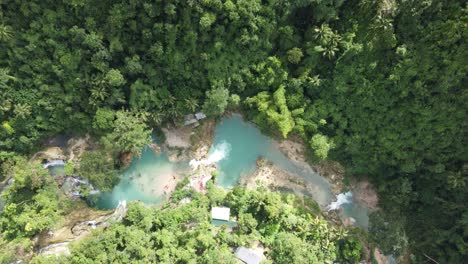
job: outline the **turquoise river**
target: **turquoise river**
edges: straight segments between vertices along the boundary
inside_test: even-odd
[[[239,183],[239,178],[255,171],[256,161],[259,157],[263,157],[281,168],[310,182],[314,188],[312,192],[312,198],[323,207],[337,199],[332,193],[330,184],[326,179],[315,172],[308,166],[299,165],[289,159],[280,151],[276,142],[268,137],[264,136],[253,124],[243,121],[240,115],[234,115],[227,118],[223,118],[217,125],[215,129],[214,143],[210,150],[209,155],[222,154],[222,158],[216,161],[219,173],[217,184],[225,188],[230,188]],[[170,162],[166,154],[156,154],[147,147],[140,157],[134,159],[130,165],[122,174],[120,183],[109,193],[102,194],[99,198],[97,204],[99,208],[112,208],[116,206],[119,200],[140,200],[149,204],[158,204],[165,200],[165,183],[176,174],[185,174],[191,171],[188,161],[176,163]],[[344,209],[339,213],[344,217],[353,217],[359,226],[366,228],[368,224],[368,209],[354,201],[350,201],[340,206]]]

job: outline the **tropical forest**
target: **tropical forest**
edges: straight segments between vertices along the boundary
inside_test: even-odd
[[[286,263],[459,264],[468,262],[468,3],[458,0],[41,0],[0,0],[0,263],[178,263]]]

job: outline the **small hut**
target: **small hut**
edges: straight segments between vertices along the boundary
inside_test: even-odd
[[[224,207],[213,207],[211,212],[212,216],[212,224],[216,226],[225,226],[231,229],[237,226],[237,222],[228,220],[230,219],[230,208]]]
[[[243,247],[238,247],[235,252],[235,256],[240,260],[247,264],[257,264],[261,263],[263,256],[259,252]]]
[[[195,116],[197,120],[200,120],[206,118],[206,115],[202,112],[199,112],[195,113]]]
[[[195,118],[193,114],[189,114],[185,116],[184,121],[184,126],[187,126],[193,124],[198,123],[197,119]]]
[[[225,221],[229,221],[230,213],[230,208],[226,207],[213,207],[211,212],[212,216],[212,220],[218,220]]]

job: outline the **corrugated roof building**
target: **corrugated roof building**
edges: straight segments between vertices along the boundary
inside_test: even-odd
[[[195,113],[195,116],[197,120],[200,120],[206,118],[206,115],[202,112],[199,112]]]
[[[230,213],[230,208],[226,207],[212,207],[211,213],[213,221],[214,220],[218,220],[229,221]]]
[[[238,247],[235,252],[235,256],[240,260],[247,264],[257,264],[261,263],[263,256],[257,252],[253,250],[243,247]]]

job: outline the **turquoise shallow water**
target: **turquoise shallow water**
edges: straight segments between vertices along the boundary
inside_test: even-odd
[[[189,170],[188,163],[173,163],[169,161],[166,154],[156,154],[149,148],[145,148],[140,157],[134,159],[130,165],[121,176],[121,180],[118,185],[114,187],[113,191],[109,193],[104,193],[100,195],[96,203],[99,208],[106,209],[115,208],[120,200],[125,200],[129,201],[138,200],[148,204],[156,204],[166,200],[165,187],[171,181],[175,174],[182,174]]]
[[[65,166],[63,165],[59,165],[55,166],[52,166],[48,168],[50,175],[55,176],[65,176]]]
[[[230,188],[238,184],[240,178],[254,171],[257,159],[262,156],[290,173],[295,174],[313,184],[312,197],[319,204],[324,206],[335,200],[330,184],[326,179],[315,172],[309,167],[301,166],[290,160],[279,150],[275,141],[265,136],[252,124],[244,121],[240,115],[234,115],[228,118],[223,118],[215,128],[214,142],[208,156],[215,156],[221,151],[225,156],[217,162],[219,173],[217,184],[225,188]],[[127,169],[122,174],[120,183],[109,193],[101,194],[96,205],[101,208],[115,208],[119,200],[139,200],[149,204],[158,204],[166,199],[164,188],[175,174],[184,174],[191,170],[187,162],[171,163],[165,154],[156,154],[147,147],[143,152],[141,157],[135,158]],[[357,204],[353,203],[343,205],[342,216],[355,218],[359,226],[367,227],[368,221],[368,214],[367,209]]]
[[[340,207],[342,208],[340,214],[343,217],[352,217],[355,219],[357,224],[361,227],[367,228],[369,225],[369,209],[362,205],[355,202],[352,203],[344,204]]]
[[[217,126],[215,132],[214,144],[211,150],[212,153],[220,144],[229,144],[229,152],[225,158],[218,162],[219,173],[218,184],[226,188],[230,188],[236,185],[241,177],[255,171],[256,161],[259,157],[263,157],[289,172],[300,176],[314,185],[315,189],[313,193],[314,199],[321,205],[326,205],[334,198],[331,192],[331,187],[327,180],[316,173],[312,169],[300,166],[287,158],[278,148],[276,143],[271,139],[262,134],[253,124],[244,122],[239,115],[233,115],[232,117],[223,119]]]

